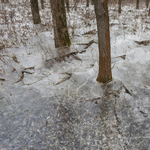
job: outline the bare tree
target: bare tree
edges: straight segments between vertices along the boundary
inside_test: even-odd
[[[2,3],[9,3],[9,0],[1,0]]]
[[[136,0],[136,9],[139,9],[139,0]]]
[[[68,13],[70,11],[69,6],[69,0],[65,0],[67,11]]]
[[[2,7],[1,0],[0,1],[0,10],[2,10]]]
[[[44,0],[41,0],[41,8],[44,9]]]
[[[31,7],[33,19],[34,24],[40,24],[41,22],[41,21],[39,13],[38,0],[30,0],[31,4]]]
[[[86,0],[86,7],[89,7],[89,0]]]
[[[148,12],[148,16],[150,16],[150,3],[149,5]]]
[[[67,11],[69,12],[70,11],[69,6],[69,0],[65,0],[66,2]]]
[[[121,13],[121,0],[118,0],[118,13]]]
[[[104,83],[112,80],[111,65],[111,61],[110,44],[110,39],[109,24],[108,7],[107,0],[94,0],[94,4],[96,16],[97,24],[98,33],[98,37],[99,55],[99,71],[97,79],[98,82],[100,82]]]
[[[66,13],[64,4],[64,0],[50,0],[51,4],[51,9],[53,20],[54,32],[55,46],[56,48],[66,46],[70,46],[71,44],[71,43],[68,32],[66,17]]]
[[[77,5],[79,2],[79,0],[74,0],[74,7],[76,11],[77,9]]]
[[[148,8],[149,4],[149,0],[146,0],[146,8]]]

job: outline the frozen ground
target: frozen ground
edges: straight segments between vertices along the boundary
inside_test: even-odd
[[[84,5],[79,5],[77,13],[72,9],[68,15],[68,24],[73,46],[69,48],[54,49],[54,45],[50,11],[47,3],[45,10],[41,10],[42,22],[41,26],[34,26],[32,23],[31,12],[28,1],[19,4],[15,3],[2,5],[8,20],[1,20],[0,71],[0,149],[5,150],[66,150],[125,150],[146,150],[150,149],[150,91],[150,29],[149,18],[146,9],[137,10],[132,6],[125,6],[120,17],[117,13],[117,6],[113,5],[109,6],[110,18],[111,43],[112,65],[113,81],[108,84],[101,84],[96,82],[96,78],[98,71],[98,50],[96,28],[93,6],[86,10]],[[13,17],[9,14],[14,11]]]

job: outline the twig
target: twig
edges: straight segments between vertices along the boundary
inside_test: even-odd
[[[91,99],[86,101],[92,101],[93,103],[93,101],[101,99],[101,97],[96,97],[98,98]]]
[[[54,85],[57,85],[65,81],[70,79],[72,75],[71,73],[64,73],[68,75],[69,76],[64,78],[59,82]]]
[[[126,93],[127,93],[134,98],[133,94],[127,89],[125,85],[123,85],[123,89],[124,88]]]
[[[19,80],[13,83],[17,83],[23,80],[24,76],[24,72],[22,70],[22,74]]]
[[[122,56],[113,57],[115,58],[119,58],[119,57],[123,59],[127,58],[126,57],[126,55],[120,55]]]
[[[5,79],[4,78],[0,78],[0,81],[5,81]]]

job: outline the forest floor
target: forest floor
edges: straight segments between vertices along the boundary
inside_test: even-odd
[[[30,7],[30,3],[26,1],[21,3],[12,2],[8,4],[3,4],[3,11],[0,11],[0,103],[0,149],[3,150],[95,150],[150,150],[150,52],[150,18],[148,15],[148,10],[143,7],[137,11],[133,5],[123,6],[121,16],[117,12],[117,5],[109,5],[111,44],[112,67],[113,81],[106,84],[101,84],[96,82],[96,78],[98,74],[98,58],[97,29],[93,5],[86,9],[85,4],[79,4],[76,12],[71,5],[70,13],[67,14],[69,32],[73,46],[69,47],[55,49],[54,44],[54,39],[52,27],[52,20],[48,1],[46,1],[44,10],[39,9],[42,21],[41,25],[33,25]]]

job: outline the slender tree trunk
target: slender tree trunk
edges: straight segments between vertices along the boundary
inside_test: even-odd
[[[149,5],[148,12],[148,16],[150,16],[150,3]]]
[[[77,0],[74,0],[74,6],[76,12],[77,9]]]
[[[121,0],[119,0],[118,3],[118,13],[121,13]]]
[[[89,7],[89,0],[86,0],[86,7]]]
[[[31,4],[31,7],[33,19],[33,23],[36,24],[40,24],[41,22],[40,16],[39,13],[38,0],[30,0]]]
[[[41,8],[44,9],[44,0],[41,0]]]
[[[109,18],[107,0],[94,0],[95,11],[96,15],[97,25],[98,33],[98,37],[99,55],[99,71],[97,79],[98,82],[102,82],[103,83],[108,82],[112,80],[111,65],[111,59],[110,44],[110,40],[109,23]]]
[[[95,4],[94,3],[93,0],[91,0],[91,5]]]
[[[66,13],[64,4],[64,0],[53,0],[49,1],[51,2],[51,8],[53,20],[54,32],[55,46],[56,48],[60,47],[69,46],[71,45],[71,43],[68,32],[66,17]]]
[[[1,0],[0,1],[0,10],[2,10],[2,5]]]
[[[1,0],[2,3],[9,3],[9,0]]]
[[[139,0],[137,0],[136,3],[136,9],[139,9]]]
[[[148,8],[149,4],[149,0],[146,0],[146,8]]]
[[[68,12],[70,11],[69,6],[69,0],[65,0],[67,9],[67,13]]]

